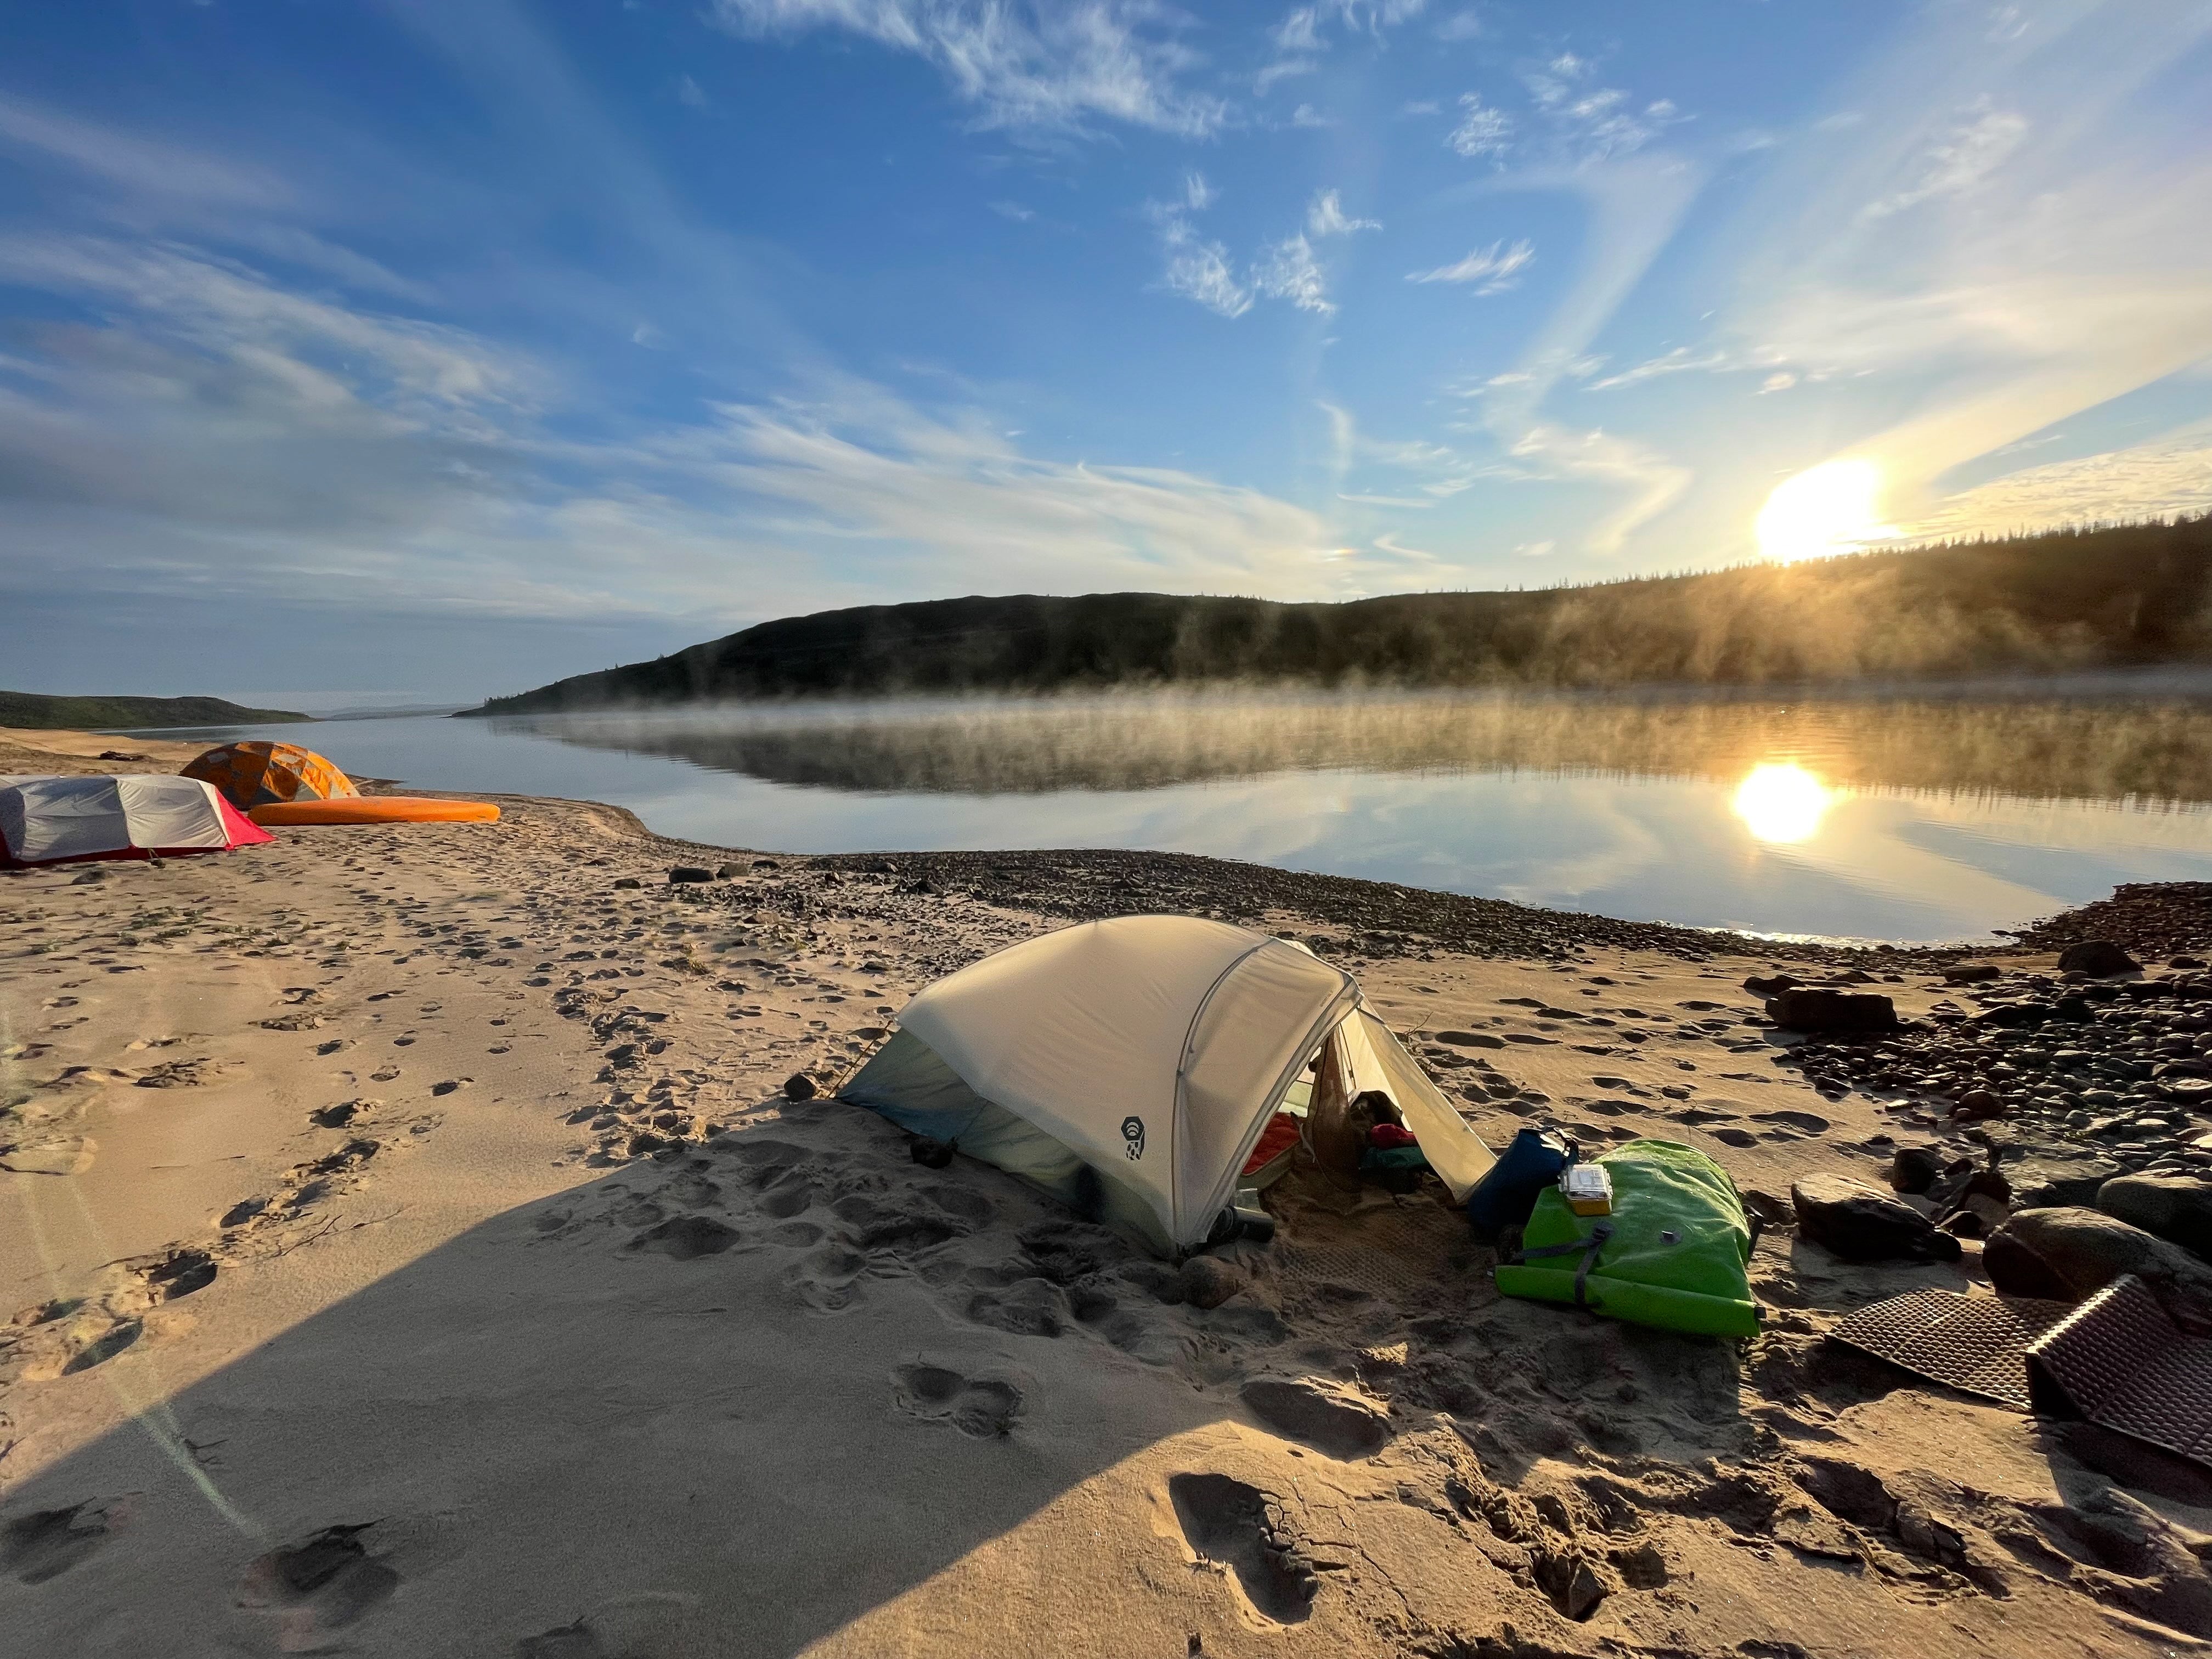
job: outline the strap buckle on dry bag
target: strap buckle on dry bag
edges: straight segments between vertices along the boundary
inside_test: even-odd
[[[1614,1230],[1611,1222],[1600,1222],[1585,1238],[1562,1244],[1524,1249],[1516,1254],[1510,1265],[1524,1265],[1532,1261],[1576,1255],[1582,1258],[1577,1267],[1574,1289],[1574,1303],[1580,1307],[1589,1307],[1586,1294],[1587,1279]]]

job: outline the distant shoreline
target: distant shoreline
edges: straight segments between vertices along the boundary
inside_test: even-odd
[[[1334,603],[1150,592],[982,596],[857,607],[774,620],[658,658],[489,699],[472,714],[491,715],[796,696],[936,696],[1248,684],[1340,688],[1579,690],[1662,685],[1749,689],[1856,681],[1954,681],[2020,673],[2091,673],[2212,665],[2212,516],[1569,587],[1396,594]]]

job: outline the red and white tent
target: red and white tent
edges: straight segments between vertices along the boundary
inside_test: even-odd
[[[241,816],[211,785],[199,780],[165,775],[113,776],[0,776],[0,866],[15,867],[71,861],[134,859],[225,850],[269,842],[274,837]]]

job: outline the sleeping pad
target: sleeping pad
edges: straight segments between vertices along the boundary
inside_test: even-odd
[[[1643,1139],[1626,1143],[1594,1160],[1611,1175],[1613,1212],[1607,1216],[1577,1217],[1555,1185],[1541,1193],[1524,1231],[1522,1249],[1496,1269],[1495,1283],[1504,1294],[1583,1305],[1616,1319],[1692,1334],[1739,1338],[1757,1334],[1759,1315],[1748,1286],[1747,1267],[1753,1240],[1741,1200],[1727,1172],[1706,1155],[1676,1142]]]

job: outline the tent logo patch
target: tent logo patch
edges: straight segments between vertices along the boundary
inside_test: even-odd
[[[1141,1158],[1144,1151],[1146,1133],[1142,1119],[1139,1116],[1133,1115],[1121,1121],[1121,1130],[1127,1143],[1126,1156],[1133,1161]]]

